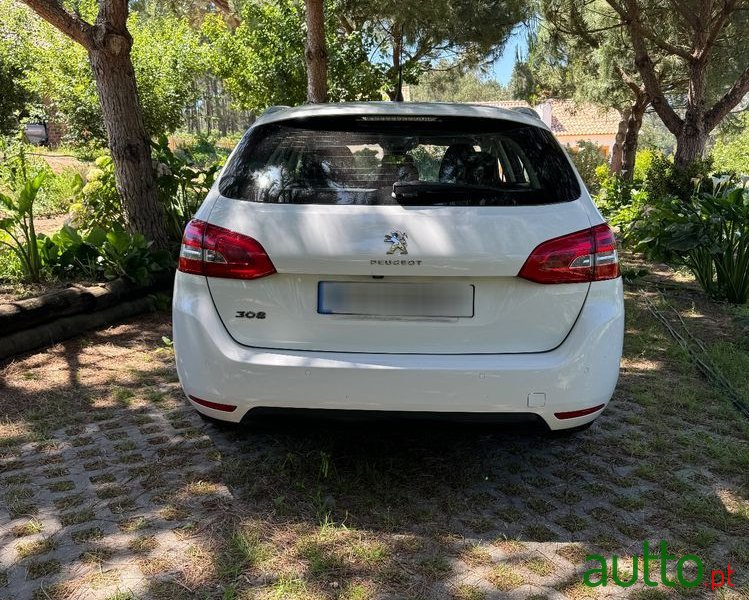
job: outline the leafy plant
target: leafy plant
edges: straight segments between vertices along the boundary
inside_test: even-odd
[[[147,284],[154,273],[170,268],[171,263],[170,253],[164,251],[151,251],[151,244],[141,235],[128,233],[120,229],[107,232],[100,228],[93,228],[86,232],[80,232],[69,226],[64,226],[61,230],[49,238],[45,239],[42,248],[44,259],[53,274],[66,277],[83,276],[88,279],[112,279],[124,277],[139,284]]]
[[[204,168],[196,167],[191,157],[181,153],[173,152],[169,146],[166,136],[160,136],[157,142],[151,142],[155,158],[158,162],[157,171],[157,181],[161,198],[165,211],[172,237],[176,240],[180,240],[185,226],[197,210],[213,183],[216,175],[221,165],[217,161]]]
[[[101,156],[95,160],[95,167],[86,174],[87,183],[80,190],[76,197],[76,201],[71,207],[71,212],[77,225],[83,229],[101,228],[105,229],[122,228],[124,224],[124,215],[121,200],[115,184],[114,166],[110,156]]]
[[[48,175],[47,170],[30,173],[23,146],[19,145],[16,155],[8,159],[10,175],[8,185],[10,195],[0,192],[0,207],[4,214],[0,216],[0,243],[10,248],[19,259],[24,273],[31,282],[40,282],[42,265],[39,249],[40,237],[36,232],[34,222],[34,203],[41,187]]]
[[[653,254],[667,257],[686,266],[694,275],[700,285],[707,294],[716,299],[726,299],[731,303],[742,304],[749,300],[749,196],[744,188],[739,187],[719,186],[715,192],[708,192],[697,189],[686,202],[672,196],[652,207],[645,218],[640,221],[639,228],[643,234],[640,246]]]
[[[144,284],[148,283],[153,272],[160,271],[167,268],[171,262],[170,254],[166,251],[153,251],[149,248],[153,245],[140,234],[132,234],[122,231],[111,231],[106,233],[104,242],[98,247],[100,254],[99,259],[103,269],[104,276],[108,279],[114,279],[118,277],[125,277],[139,284]]]

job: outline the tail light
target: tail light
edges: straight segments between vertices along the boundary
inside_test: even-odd
[[[275,273],[276,269],[261,244],[252,238],[200,220],[194,219],[188,223],[184,233],[180,252],[178,269],[183,272],[213,277],[240,279],[255,279]]]
[[[609,226],[605,223],[597,226],[546,241],[534,249],[519,272],[518,276],[538,283],[547,284],[587,282],[614,279],[620,276],[619,261],[615,237]]]

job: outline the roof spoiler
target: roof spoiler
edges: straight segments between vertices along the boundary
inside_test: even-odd
[[[290,108],[290,106],[286,105],[274,105],[267,108],[263,111],[262,115],[266,115],[270,114]]]
[[[512,107],[511,110],[533,117],[537,119],[541,120],[541,118],[537,112],[533,108],[520,106],[521,107]]]

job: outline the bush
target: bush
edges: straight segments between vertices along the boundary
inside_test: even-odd
[[[603,167],[607,168],[607,159],[605,154],[600,146],[592,142],[580,140],[575,148],[568,147],[567,150],[576,168],[592,196],[597,194],[600,188],[599,171],[599,167]]]
[[[73,169],[68,168],[57,174],[51,174],[40,191],[36,203],[36,215],[57,215],[67,213],[72,205],[80,195],[84,182],[79,172]]]
[[[644,179],[644,189],[650,199],[663,199],[671,197],[676,197],[686,202],[690,200],[696,185],[707,181],[712,168],[712,158],[696,160],[685,169],[678,169],[671,160],[660,153],[654,153]]]
[[[634,228],[647,205],[648,196],[645,191],[634,186],[632,182],[624,180],[620,175],[611,174],[601,180],[601,188],[596,198],[596,204],[604,216],[611,225],[618,228],[618,238],[625,244],[629,242],[632,237]]]
[[[651,170],[652,164],[655,158],[664,155],[660,152],[652,149],[644,149],[637,151],[633,173],[633,181],[638,182],[643,182],[647,177],[648,172]]]
[[[105,279],[110,280],[123,277],[139,284],[146,284],[151,280],[153,273],[168,269],[172,262],[168,252],[151,250],[151,245],[141,234],[130,234],[122,230],[106,231],[100,228],[93,228],[86,232],[80,232],[68,226],[64,226],[60,231],[44,241],[42,252],[45,263],[53,274],[68,278],[79,276],[92,280]]]
[[[693,274],[704,291],[713,299],[725,299],[732,303],[743,304],[749,300],[749,195],[745,188],[722,185],[714,191],[697,188],[686,201],[674,196],[668,196],[650,204],[636,224],[640,238],[639,246],[650,255],[668,259],[686,266]]]
[[[71,207],[71,212],[75,224],[82,229],[102,228],[107,230],[124,228],[125,220],[121,200],[115,185],[114,166],[110,156],[103,156],[96,159],[95,166],[86,175],[87,182],[80,190],[74,203]]]
[[[199,166],[194,154],[170,150],[166,136],[161,136],[157,142],[152,142],[153,155],[157,163],[157,181],[160,199],[164,208],[171,237],[176,241],[180,240],[185,226],[197,210],[211,187],[221,164],[215,160],[215,150],[213,154],[214,159]],[[195,151],[205,161],[210,154],[206,149],[205,144],[201,143]]]

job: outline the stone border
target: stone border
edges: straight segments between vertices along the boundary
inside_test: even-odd
[[[157,277],[147,286],[136,285],[122,278],[106,283],[87,287],[75,286],[24,300],[0,304],[0,360],[41,347],[51,345],[80,334],[81,331],[104,326],[112,322],[155,309],[154,299],[150,295],[155,292],[170,290],[173,280],[173,274],[169,273]]]

